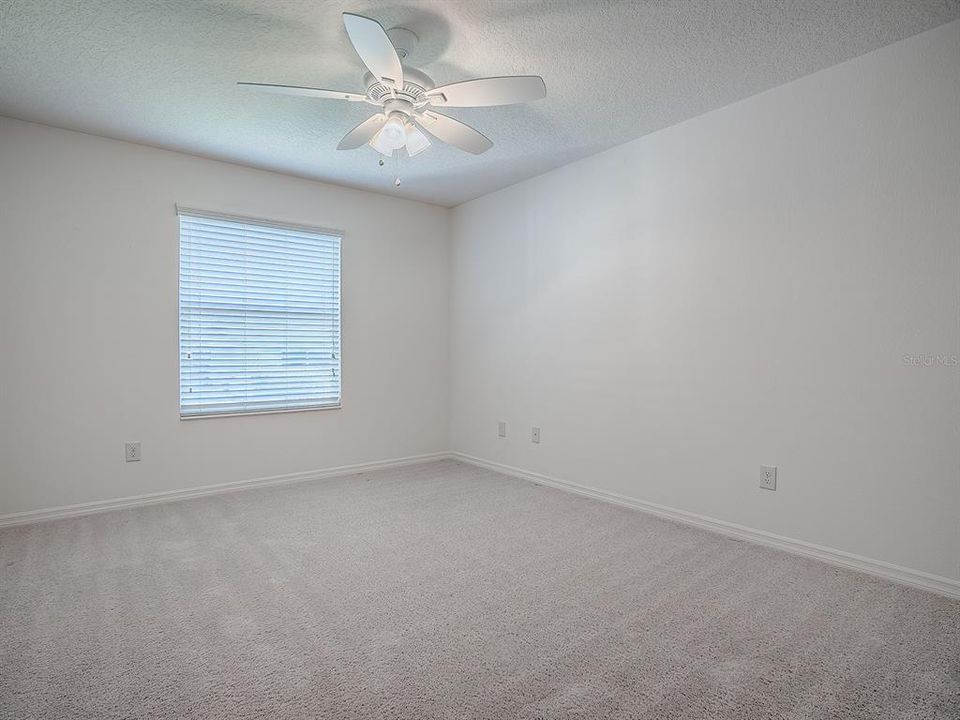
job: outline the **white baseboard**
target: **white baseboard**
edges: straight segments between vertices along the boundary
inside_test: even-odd
[[[607,502],[635,509],[714,532],[819,560],[829,564],[864,573],[909,586],[960,599],[960,581],[823,546],[601,490],[456,452],[438,452],[419,455],[275,476],[169,491],[0,515],[0,528],[105,512],[118,509],[138,507],[243,490],[316,480],[387,468],[417,464],[445,459],[453,459],[514,477]]]
[[[592,498],[642,511],[699,528],[819,560],[832,565],[868,574],[901,584],[933,592],[960,600],[960,581],[920,571],[744,526],[577,484],[453,451],[449,456],[460,461],[514,477]]]
[[[209,485],[179,490],[158,492],[120,498],[0,515],[0,528],[105,512],[118,509],[145,506],[243,490],[329,478],[380,469],[405,466],[450,458],[449,453],[439,452],[412,456],[260,478]]]

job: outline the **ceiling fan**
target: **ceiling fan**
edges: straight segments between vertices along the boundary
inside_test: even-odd
[[[468,125],[436,111],[439,107],[479,107],[505,105],[536,100],[546,96],[546,87],[540,76],[493,77],[464,81],[437,87],[425,73],[400,62],[417,43],[417,35],[404,28],[393,28],[386,32],[377,20],[350,13],[342,13],[345,29],[358,55],[369,71],[364,76],[365,94],[304,87],[240,81],[239,86],[276,93],[368,103],[382,110],[352,129],[339,143],[337,150],[352,150],[368,144],[384,156],[392,156],[405,148],[407,155],[413,157],[429,147],[430,141],[424,131],[435,139],[474,154],[483,153],[494,145],[489,139]]]

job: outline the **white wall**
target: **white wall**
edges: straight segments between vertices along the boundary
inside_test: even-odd
[[[446,328],[449,210],[96,137],[0,118],[0,514],[446,450]],[[178,420],[178,223],[174,204],[343,230],[343,410],[182,421]],[[143,462],[123,462],[124,440],[142,441]]]
[[[461,206],[453,217],[451,337],[452,448],[468,455],[945,576],[960,578],[960,368],[955,364],[911,367],[903,356],[960,355],[960,23],[953,23]],[[757,488],[760,464],[779,465],[779,489],[774,493]],[[542,425],[542,444],[529,443],[530,426]],[[508,421],[508,440],[497,440],[497,420]]]
[[[461,206],[452,213],[425,205],[7,119],[0,123],[0,514],[433,452],[447,449],[953,578],[960,578],[960,368],[950,362],[960,351],[960,23],[954,23]],[[177,401],[177,223],[174,204],[343,229],[344,408],[336,411],[179,421]],[[759,464],[780,466],[780,487],[774,494],[756,488]],[[144,461],[123,463],[123,441],[142,441]],[[544,428],[540,446],[528,442],[532,424]],[[509,438],[496,438],[496,420],[509,422]]]

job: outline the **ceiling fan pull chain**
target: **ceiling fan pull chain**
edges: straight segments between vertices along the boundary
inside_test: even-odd
[[[395,186],[398,187],[401,185],[400,170],[400,149],[394,151],[395,163]]]

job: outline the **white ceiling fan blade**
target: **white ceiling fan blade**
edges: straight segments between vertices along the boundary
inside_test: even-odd
[[[427,91],[425,95],[433,105],[457,107],[477,107],[507,105],[537,100],[546,97],[546,89],[543,79],[538,76],[511,76],[476,79],[454,83]]]
[[[473,154],[480,154],[492,147],[493,143],[478,131],[463,123],[447,116],[428,110],[417,116],[417,122],[429,133],[441,141]]]
[[[369,118],[352,129],[340,142],[337,147],[338,150],[349,150],[358,148],[368,142],[379,132],[387,118],[382,114],[378,114]]]
[[[430,145],[430,141],[422,131],[414,124],[411,122],[405,126],[406,134],[406,148],[409,157],[412,157],[427,149]]]
[[[354,93],[308,87],[249,82],[238,82],[237,85],[244,88],[279,94],[329,99],[339,99],[354,102],[367,101],[367,96]]]
[[[382,26],[375,20],[351,13],[343,13],[343,21],[350,40],[362,61],[372,73],[388,87],[392,86],[399,90],[403,88],[403,73],[400,59],[393,45]]]

